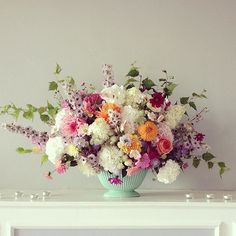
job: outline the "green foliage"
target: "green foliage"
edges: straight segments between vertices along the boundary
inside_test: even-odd
[[[201,159],[197,158],[199,157],[194,157],[193,160],[193,165],[195,168],[199,168],[198,167],[200,163]]]
[[[211,160],[215,158],[216,157],[212,154],[208,152],[204,153],[202,156],[203,160],[207,161],[206,162]]]
[[[139,71],[137,67],[132,66],[130,70],[127,75],[127,76],[131,77],[135,77],[139,76]]]
[[[129,78],[129,80],[128,78],[124,86],[126,87],[136,82],[137,82],[139,81],[133,78]]]
[[[56,64],[56,67],[54,73],[55,75],[59,75],[61,73],[62,69],[59,64]]]
[[[193,108],[193,109],[197,111],[197,108],[195,103],[191,101],[190,103],[189,101],[189,106]]]
[[[167,96],[171,96],[174,90],[178,85],[172,82],[168,82],[164,89],[164,93],[165,92]]]
[[[22,147],[18,147],[16,150],[17,153],[20,154],[27,154],[32,153],[32,149],[25,149]]]
[[[52,81],[50,82],[49,83],[49,89],[50,91],[54,91],[58,89],[58,85],[57,82],[53,81]]]
[[[45,164],[48,160],[48,156],[45,154],[43,154],[41,158],[41,165]]]
[[[142,82],[143,87],[149,90],[153,87],[157,85],[150,79],[149,78],[145,78]]]
[[[208,169],[212,169],[214,165],[214,163],[210,161],[206,164],[208,165]]]
[[[163,89],[166,95],[167,96],[171,96],[174,90],[178,85],[172,82],[171,80],[174,80],[174,76],[169,76],[166,70],[161,71],[165,74],[165,78],[160,78],[159,81],[160,82],[162,83],[161,86]]]
[[[180,99],[180,103],[183,105],[188,104],[189,98],[190,97],[181,97]]]

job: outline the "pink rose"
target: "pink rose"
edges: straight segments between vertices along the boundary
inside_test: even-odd
[[[160,155],[165,154],[167,154],[171,152],[173,148],[172,142],[168,139],[164,138],[161,138],[157,144],[157,149],[160,154]]]

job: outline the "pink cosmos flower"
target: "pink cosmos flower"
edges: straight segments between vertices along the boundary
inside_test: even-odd
[[[118,177],[112,177],[114,178],[110,178],[107,180],[111,183],[110,184],[116,185],[120,184],[118,185],[122,184],[123,181]]]
[[[77,131],[80,125],[84,123],[85,122],[81,119],[79,119],[75,116],[73,115],[70,115],[66,116],[63,120],[62,124],[61,129],[62,134],[66,136],[71,136],[75,137],[77,135]]]
[[[131,176],[137,174],[141,169],[139,167],[135,166],[133,167],[131,167],[127,169],[127,176]]]
[[[140,157],[136,163],[136,166],[142,169],[144,169],[150,167],[150,159],[147,153],[144,154]]]
[[[165,99],[162,94],[163,93],[157,92],[153,94],[152,93],[152,98],[150,99],[150,103],[151,103],[153,107],[159,108],[160,107],[164,104]]]
[[[102,99],[100,95],[101,94],[95,93],[93,94],[91,94],[85,97],[83,101],[83,105],[84,109],[90,117],[91,116],[92,116],[96,114],[96,113],[99,109],[102,103]]]
[[[60,174],[62,174],[66,172],[66,167],[64,163],[63,164],[61,160],[58,160],[55,165],[55,170]]]
[[[159,140],[157,144],[157,150],[159,151],[160,155],[165,154],[167,154],[171,152],[173,148],[172,142],[169,139],[163,138]]]

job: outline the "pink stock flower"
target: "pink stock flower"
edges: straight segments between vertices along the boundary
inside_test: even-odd
[[[62,134],[66,136],[71,136],[75,137],[78,134],[77,131],[80,125],[84,123],[85,122],[81,119],[79,119],[73,115],[69,115],[67,116],[63,119],[63,120],[62,124],[61,129]]]
[[[195,140],[201,142],[204,140],[205,135],[201,133],[197,133],[194,137]]]
[[[159,151],[160,155],[165,154],[167,154],[171,152],[173,148],[172,142],[169,139],[163,138],[159,140],[157,144],[157,150]]]
[[[140,157],[136,163],[136,166],[142,169],[144,169],[150,167],[150,159],[147,153],[144,154]]]
[[[184,163],[183,163],[182,167],[183,169],[187,169],[189,166],[190,165],[186,162]]]
[[[140,170],[140,168],[136,166],[132,167],[131,167],[127,169],[127,176],[131,176],[137,174]]]
[[[96,113],[99,109],[102,103],[102,99],[100,95],[101,94],[95,93],[93,94],[91,94],[85,97],[83,101],[83,106],[86,113],[90,116],[92,116],[96,114]]]
[[[112,177],[114,178],[110,178],[107,180],[111,183],[110,184],[116,185],[120,184],[118,185],[122,184],[122,180],[118,177]]]
[[[58,160],[55,165],[55,170],[60,174],[62,174],[66,172],[66,167],[64,163],[63,164],[61,160]]]
[[[68,102],[66,100],[62,100],[64,101],[61,101],[61,108],[68,108],[69,106]]]

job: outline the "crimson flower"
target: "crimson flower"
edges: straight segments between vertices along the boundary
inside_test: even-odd
[[[152,98],[150,99],[150,103],[151,103],[153,107],[159,108],[160,107],[164,104],[165,99],[162,94],[163,93],[157,92],[153,94],[152,93]]]
[[[205,135],[202,133],[197,133],[194,137],[195,140],[201,142],[204,140]]]

